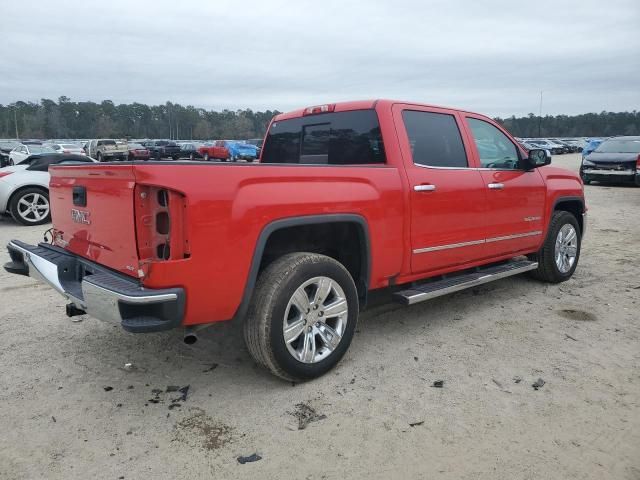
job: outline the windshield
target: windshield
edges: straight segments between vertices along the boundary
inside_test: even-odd
[[[604,153],[640,153],[640,139],[634,140],[619,140],[611,139],[613,140],[608,140],[599,145],[595,150],[595,152]]]
[[[27,148],[29,148],[29,152],[32,154],[37,154],[53,152],[56,151],[51,148],[52,147],[45,146],[31,145]]]

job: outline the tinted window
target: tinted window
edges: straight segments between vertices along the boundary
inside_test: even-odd
[[[472,118],[467,118],[470,127],[477,147],[480,158],[481,167],[486,168],[509,169],[519,169],[519,157],[515,146],[504,133],[489,123],[484,121]]]
[[[374,110],[358,110],[353,111],[313,115],[277,122],[273,122],[264,143],[261,163],[268,163],[335,164],[339,165],[370,164],[385,163],[384,148],[377,116]]]
[[[439,167],[467,167],[468,163],[461,135],[453,115],[419,111],[405,110],[402,115],[410,144],[414,163],[421,165]]]

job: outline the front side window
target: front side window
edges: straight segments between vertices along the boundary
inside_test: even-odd
[[[449,114],[409,110],[403,110],[402,115],[411,148],[413,162],[418,165],[437,167],[447,167],[464,168],[469,166],[461,135],[454,116]]]
[[[480,159],[481,168],[490,168],[510,170],[519,169],[519,158],[517,149],[507,136],[496,127],[485,121],[473,118],[467,118],[468,123],[476,144]]]
[[[348,165],[379,164],[385,163],[384,147],[377,115],[374,110],[357,110],[353,111],[326,113],[273,122],[264,142],[261,163],[286,163]]]

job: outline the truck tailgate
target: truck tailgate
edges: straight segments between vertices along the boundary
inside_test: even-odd
[[[54,232],[54,243],[58,246],[92,261],[134,277],[138,275],[138,258],[134,212],[134,199],[135,179],[134,170],[131,165],[112,165],[91,164],[80,166],[59,166],[50,168],[50,199]]]

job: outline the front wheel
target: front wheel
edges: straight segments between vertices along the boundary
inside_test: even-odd
[[[244,336],[248,349],[255,361],[268,369],[275,375],[290,381],[307,380],[321,376],[336,365],[348,349],[355,331],[359,310],[357,291],[352,277],[343,265],[330,257],[313,253],[291,253],[283,256],[273,262],[260,274],[244,326]]]
[[[23,225],[41,225],[51,220],[50,211],[49,196],[47,192],[39,188],[27,188],[17,193],[12,199],[10,206],[10,211],[14,219],[19,223]]]
[[[535,254],[531,255],[530,259],[538,262],[538,268],[530,273],[537,279],[552,283],[558,283],[566,281],[573,275],[578,263],[581,247],[581,231],[576,217],[567,211],[555,211],[551,219],[547,236],[541,249]]]

